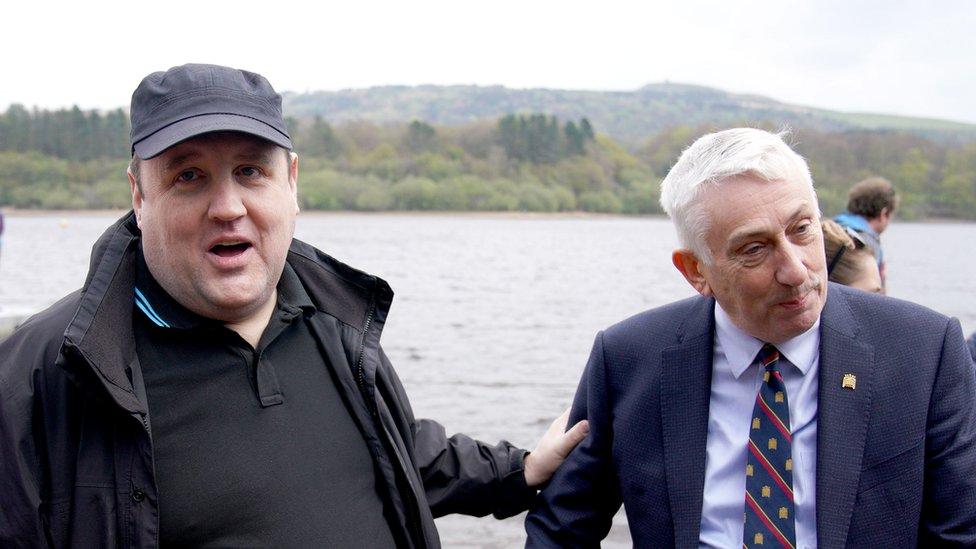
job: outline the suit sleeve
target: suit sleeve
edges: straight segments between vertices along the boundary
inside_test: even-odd
[[[976,369],[966,347],[958,320],[952,319],[948,324],[943,343],[941,360],[933,389],[927,425],[925,479],[919,537],[919,546],[957,547],[976,547]]]
[[[602,332],[597,337],[575,397],[569,424],[573,424],[582,419],[589,419],[590,434],[571,454],[556,472],[548,485],[540,495],[539,503],[526,519],[527,547],[597,547],[609,531],[613,516],[621,504],[619,487],[612,463],[613,426]]]
[[[462,434],[455,434],[449,437],[441,423],[428,419],[415,419],[401,383],[385,354],[381,352],[383,369],[395,394],[412,443],[414,460],[420,474],[428,503],[434,517],[455,513],[476,516],[492,514],[497,518],[503,519],[525,511],[533,503],[537,491],[526,485],[524,475],[524,458],[527,452],[503,440],[493,446]]]
[[[976,361],[976,332],[972,333],[967,341],[968,348],[975,363]]]

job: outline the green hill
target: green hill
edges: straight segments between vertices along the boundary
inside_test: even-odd
[[[671,83],[657,83],[627,92],[616,92],[540,89],[512,89],[500,86],[388,86],[330,92],[284,93],[285,112],[291,117],[302,118],[319,115],[333,124],[359,120],[380,123],[423,120],[436,125],[461,125],[484,119],[494,119],[512,113],[548,113],[564,120],[586,117],[592,121],[597,131],[629,144],[635,144],[664,129],[678,125],[723,125],[764,123],[775,127],[782,126],[831,132],[854,130],[884,130],[910,132],[933,140],[958,143],[976,140],[976,125],[949,121],[879,114],[847,113],[787,104],[763,96],[731,93],[708,87]]]
[[[701,87],[662,83],[631,92],[598,92],[467,87],[392,87],[286,96],[286,112],[293,141],[303,160],[299,200],[305,210],[583,211],[621,213],[659,213],[657,186],[682,151],[697,137],[716,128],[750,124],[773,129],[787,124],[794,129],[791,142],[810,164],[824,213],[833,214],[845,207],[847,189],[858,180],[877,174],[892,180],[902,197],[899,218],[976,219],[976,126],[945,121],[856,113],[842,113],[789,105],[758,96],[736,95]],[[129,157],[127,117],[122,109],[105,113],[74,108],[50,111],[11,105],[0,119],[0,206],[51,209],[126,207],[132,200],[123,174]]]

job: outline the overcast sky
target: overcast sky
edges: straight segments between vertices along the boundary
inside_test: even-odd
[[[892,113],[976,122],[976,0],[874,1],[838,0],[641,1],[426,0],[352,0],[309,3],[194,0],[59,3],[42,0],[16,0],[0,6],[0,110],[12,102],[51,108],[77,104],[84,108],[111,108],[127,105],[131,92],[145,74],[189,61],[225,64],[264,73],[279,91],[333,90],[392,84],[468,84],[603,90],[633,90],[647,83],[665,81],[700,84],[736,92],[760,94],[791,103],[841,110]]]

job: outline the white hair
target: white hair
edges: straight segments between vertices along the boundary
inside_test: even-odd
[[[753,128],[735,128],[705,135],[701,137],[685,150],[662,182],[660,202],[664,210],[674,223],[681,245],[692,251],[699,260],[707,264],[711,262],[711,255],[704,239],[709,227],[710,213],[701,206],[699,199],[705,184],[719,186],[730,179],[744,175],[772,182],[798,177],[813,190],[812,178],[806,162],[783,141],[789,132],[785,130],[777,134]]]

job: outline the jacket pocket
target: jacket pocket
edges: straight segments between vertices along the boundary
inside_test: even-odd
[[[888,482],[914,471],[920,477],[924,468],[924,446],[925,440],[921,439],[913,446],[897,453],[890,457],[861,471],[858,493],[860,495]]]

